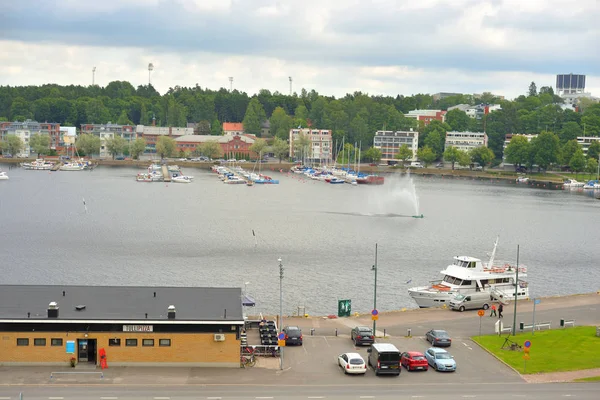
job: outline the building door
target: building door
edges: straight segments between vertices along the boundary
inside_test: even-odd
[[[97,359],[96,354],[97,356],[97,340],[95,339],[88,339],[88,356],[87,360],[89,363],[93,363],[95,364]]]
[[[88,340],[86,339],[78,339],[78,362],[88,362]]]

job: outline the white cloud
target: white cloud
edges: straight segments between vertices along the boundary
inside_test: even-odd
[[[455,0],[451,1],[435,0],[404,1],[396,0],[306,0],[299,2],[288,0],[108,0],[94,3],[69,0],[35,2],[24,0],[9,5],[5,13],[6,24],[1,32],[0,84],[19,85],[52,82],[64,84],[90,84],[93,66],[97,67],[96,82],[103,85],[112,80],[129,80],[135,85],[148,83],[148,62],[155,64],[151,82],[162,92],[173,86],[229,87],[228,77],[233,75],[236,88],[252,93],[261,88],[288,92],[288,76],[293,76],[296,91],[302,87],[337,96],[357,90],[374,94],[405,94],[450,91],[469,93],[491,91],[511,97],[524,93],[532,80],[541,86],[554,84],[554,73],[587,73],[588,90],[600,95],[600,52],[595,51],[600,35],[597,21],[600,11],[596,0],[581,0],[574,4],[567,0]]]

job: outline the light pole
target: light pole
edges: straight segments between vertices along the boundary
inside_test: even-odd
[[[292,93],[292,78],[290,75],[289,78],[290,92],[289,94],[291,97]]]
[[[95,65],[92,69],[93,77],[92,82],[92,86],[96,85],[95,84],[95,76],[96,68]]]
[[[151,84],[151,72],[153,71],[154,67],[153,63],[149,63],[148,65],[149,79],[149,87]]]
[[[279,324],[279,332],[282,332],[283,328],[283,324],[282,301],[282,290],[283,272],[284,270],[281,258],[278,258],[279,265],[280,287],[280,301]],[[280,370],[283,370],[283,346],[279,346],[280,356]]]
[[[517,309],[517,304],[519,285],[518,277],[519,267],[519,245],[517,245],[517,257],[516,268],[515,289],[514,310],[513,322],[512,331],[512,335],[514,336],[516,335],[516,331]]]
[[[228,80],[229,78],[230,86],[230,92],[232,92],[233,82],[233,77],[229,77]]]
[[[377,290],[377,250],[378,246],[376,242],[375,249],[375,262],[373,266],[372,265],[372,269],[374,272],[374,300],[373,310],[376,310]],[[373,335],[376,336],[376,321],[377,320],[373,319]]]

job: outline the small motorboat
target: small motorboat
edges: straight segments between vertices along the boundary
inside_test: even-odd
[[[177,183],[191,183],[191,180],[184,176],[175,176],[171,178],[171,181]]]
[[[574,179],[568,179],[564,181],[563,186],[566,188],[573,188],[582,187],[586,184],[583,182],[579,182]]]
[[[8,180],[9,178],[6,174],[5,172],[0,172],[0,180]]]

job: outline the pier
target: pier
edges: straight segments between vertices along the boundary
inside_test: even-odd
[[[171,176],[168,169],[168,166],[165,164],[162,165],[162,170],[163,178],[164,182],[171,182]]]

